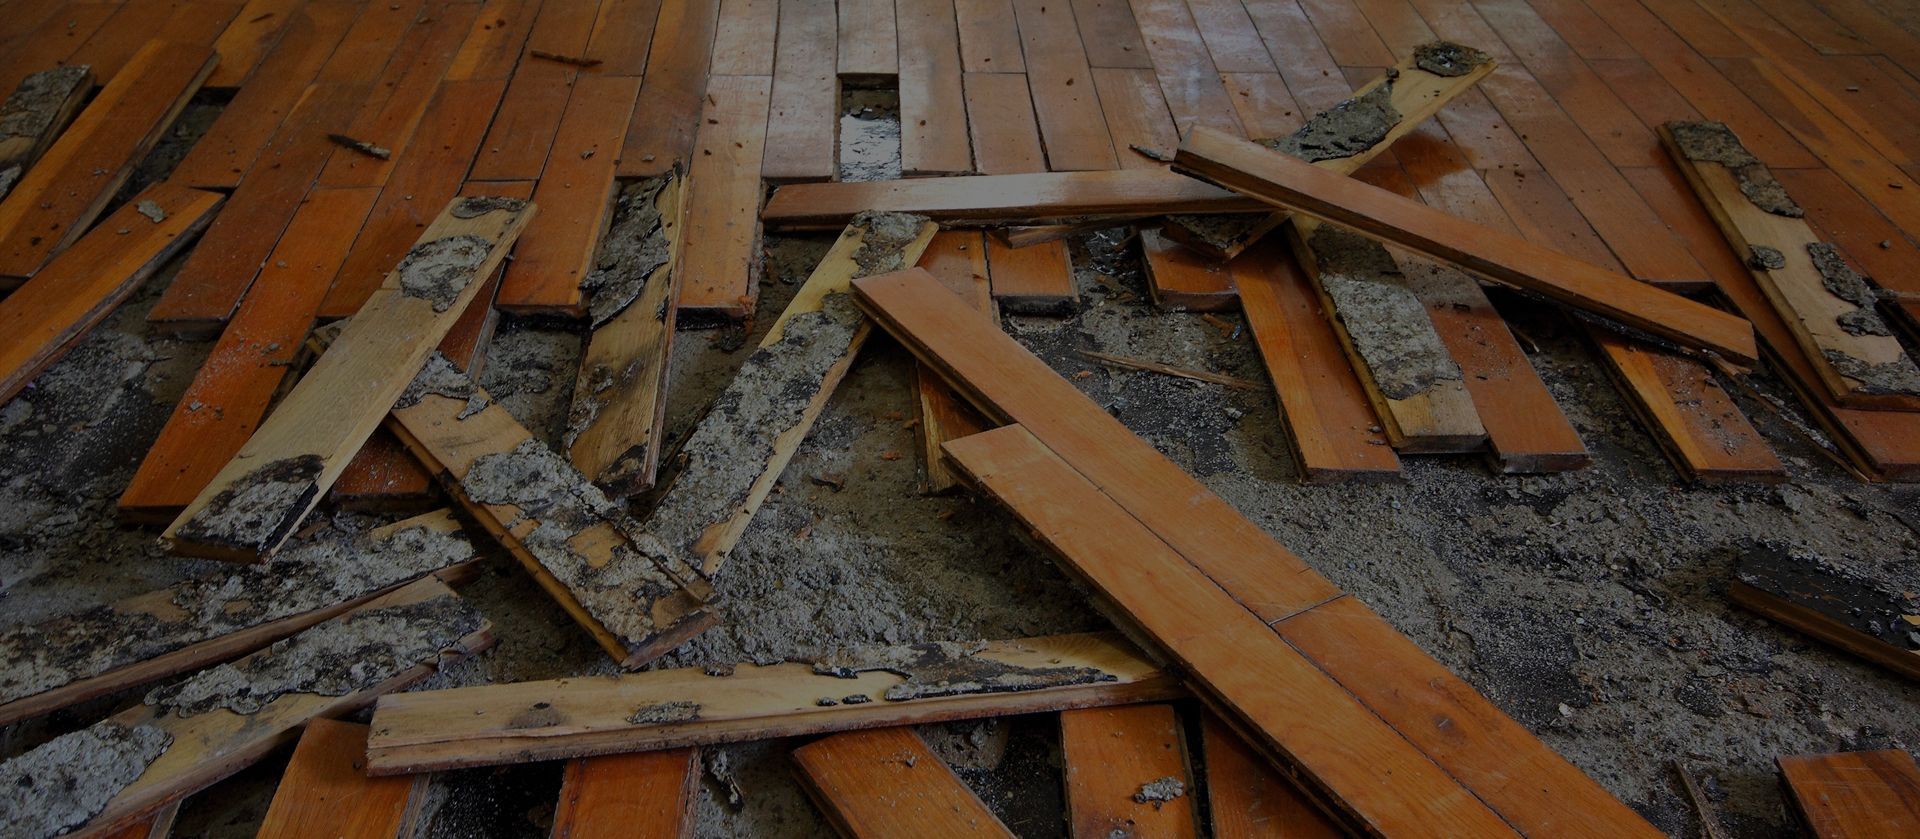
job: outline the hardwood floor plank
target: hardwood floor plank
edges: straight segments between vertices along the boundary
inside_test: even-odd
[[[1216,69],[1222,73],[1244,73],[1273,72],[1276,68],[1240,0],[1188,0],[1187,5]]]
[[[954,0],[896,0],[900,68],[899,85],[902,131],[902,172],[907,175],[957,174],[974,171],[968,137],[960,55],[960,39],[956,21]]]
[[[953,0],[959,34],[962,70],[967,73],[1022,73],[1026,71],[1012,0]]]
[[[1211,713],[1204,713],[1202,725],[1202,749],[1208,782],[1206,788],[1213,835],[1220,839],[1337,839],[1346,835],[1248,745],[1227,724]]]
[[[119,8],[118,4],[106,2],[70,3],[57,14],[51,14],[14,44],[7,45],[6,54],[0,57],[0,90],[13,91],[28,75],[68,63],[66,59],[82,46]]]
[[[22,173],[40,158],[75,118],[95,86],[95,76],[85,67],[57,67],[30,75],[0,103],[0,111],[7,115],[8,127],[5,134],[0,136],[0,182],[0,199],[4,199]]]
[[[1141,69],[1151,70],[1153,65],[1128,0],[1071,0],[1071,5],[1091,66],[1096,68]]]
[[[661,751],[576,759],[566,764],[550,839],[608,839],[622,836],[631,839],[677,839],[688,834],[694,823],[700,775],[698,749],[686,748]]]
[[[594,75],[641,77],[645,72],[658,18],[662,7],[662,0],[602,0],[582,58],[601,63],[587,69]]]
[[[1284,137],[1300,127],[1310,115],[1295,101],[1282,76],[1277,73],[1228,73],[1221,75],[1236,108],[1237,114],[1249,137],[1257,139]]]
[[[1164,165],[1135,151],[1135,146],[1169,156],[1178,143],[1178,133],[1159,88],[1157,79],[1151,69],[1094,67],[1091,74],[1111,138],[1119,169],[1157,169]]]
[[[1338,64],[1350,67],[1381,67],[1393,65],[1398,59],[1385,45],[1358,7],[1343,0],[1300,0],[1299,4],[1320,34],[1320,40]]]
[[[306,5],[306,0],[249,0],[211,47],[219,56],[219,62],[205,83],[208,88],[235,88],[250,80],[257,65],[271,50],[296,12]]]
[[[837,70],[836,23],[832,0],[781,0],[780,24],[767,130],[767,149],[762,171],[763,178],[774,181],[831,180],[837,172],[840,88]]]
[[[523,50],[536,19],[541,0],[486,0],[468,36],[446,73],[446,81],[500,80],[505,81],[512,74],[523,54]]]
[[[846,0],[838,4],[837,47],[836,65],[838,74],[845,76],[889,76],[898,74],[897,38],[894,3],[889,0]],[[966,37],[963,29],[962,41],[964,54]]]
[[[830,736],[799,748],[793,754],[804,787],[835,829],[850,839],[880,839],[893,836],[1014,837],[977,796],[942,762],[910,728],[884,728]]]
[[[1207,312],[1230,311],[1239,307],[1234,280],[1225,263],[1203,255],[1195,250],[1172,240],[1157,229],[1140,231],[1140,243],[1150,297],[1156,306],[1164,310]]]
[[[1658,142],[1650,127],[1640,122],[1636,115],[1524,0],[1473,0],[1473,7],[1566,114],[1614,166],[1648,165],[1659,156]]]
[[[1920,771],[1910,753],[1896,749],[1821,755],[1779,756],[1777,762],[1796,808],[1813,834],[1820,839],[1847,837],[1897,837],[1920,831]]]
[[[409,28],[395,49],[395,57],[375,77],[367,105],[343,133],[353,138],[389,150],[389,159],[382,159],[347,148],[336,148],[318,183],[323,186],[381,186],[390,178],[398,156],[413,138],[451,63],[455,60],[475,20],[476,10],[470,7],[448,8],[422,18]]]
[[[596,0],[543,3],[526,44],[527,52],[520,60],[470,171],[472,180],[537,180],[541,177],[582,67],[534,55],[534,51],[561,56],[581,56],[588,48],[600,3]]]
[[[1069,835],[1078,839],[1101,839],[1115,834],[1166,837],[1197,837],[1197,811],[1191,791],[1196,787],[1185,755],[1185,738],[1173,706],[1162,704],[1064,711],[1059,715]]]
[[[326,719],[315,719],[306,725],[257,833],[257,839],[385,839],[399,835],[410,826],[418,811],[412,800],[427,781],[426,776],[369,778],[363,773],[368,726]]]
[[[715,31],[710,69],[716,75],[771,76],[774,68],[774,56],[768,45],[775,43],[779,15],[778,0],[720,0],[719,14]]]
[[[947,441],[971,435],[991,426],[942,380],[937,372],[916,363],[914,377],[920,423],[918,431],[928,494],[940,494],[959,488],[958,478],[946,463],[942,445]],[[989,277],[986,234],[969,230],[946,230],[935,234],[918,264],[949,290],[977,311],[996,316]]]
[[[1117,168],[1118,164],[1070,5],[1042,0],[1014,0],[1033,99],[1046,149],[1047,168],[1053,171],[1100,170]],[[1004,172],[980,167],[980,171],[996,175]]]
[[[760,175],[764,153],[771,84],[769,77],[714,75],[711,80],[689,174],[690,190],[681,261],[682,278],[676,305],[682,309],[740,320],[752,314],[757,296],[760,258],[760,210],[763,192]]]
[[[1005,220],[1033,223],[1087,216],[1144,216],[1171,213],[1243,213],[1263,209],[1269,205],[1167,171],[1162,165],[1138,170],[1051,173],[912,179],[893,181],[787,185],[776,190],[761,216],[768,225],[780,229],[837,229],[863,210],[918,213],[950,226],[982,226]]]
[[[964,78],[968,115],[968,124],[978,169],[985,174],[1006,174],[1047,171],[1047,162],[1027,75],[1015,73],[966,73]]]
[[[1201,125],[1240,135],[1242,129],[1203,39],[1183,0],[1132,0],[1132,10],[1143,37],[1165,100],[1182,135],[1193,125]]]
[[[642,89],[621,153],[617,173],[621,178],[659,176],[677,167],[688,168],[705,102],[710,55],[714,41],[719,0],[662,0]]]

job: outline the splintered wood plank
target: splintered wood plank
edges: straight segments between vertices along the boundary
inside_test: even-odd
[[[1026,72],[1012,0],[953,0],[959,35],[963,70],[968,73],[986,73],[990,72],[1013,73]]]
[[[645,522],[650,531],[677,554],[691,557],[709,576],[717,571],[744,532],[858,353],[871,330],[848,298],[849,283],[859,277],[912,265],[920,259],[937,229],[933,223],[909,216],[880,216],[870,227],[855,223],[846,228],[715,403],[718,407],[703,417],[679,447],[677,458],[685,465]]]
[[[567,446],[570,462],[609,495],[627,496],[653,487],[663,445],[667,381],[676,316],[675,300],[686,186],[684,178],[660,176],[664,183],[629,187],[616,216],[614,235],[624,242],[628,234],[647,237],[645,244],[624,246],[616,263],[604,269],[612,282],[596,292],[592,307],[594,326],[583,355],[568,418]]]
[[[1907,836],[1920,832],[1920,771],[1910,753],[1897,749],[1829,754],[1781,756],[1776,761],[1801,819],[1818,839],[1868,839]]]
[[[1029,91],[1028,76],[1017,73],[969,73],[964,76],[969,128],[978,169],[985,174],[1002,174],[1045,171],[1047,167],[1046,153],[1042,146],[1040,128],[1034,113],[1035,106]]]
[[[833,0],[781,0],[780,24],[775,51],[775,62],[767,130],[767,150],[762,169],[763,177],[774,181],[829,180],[836,174],[839,116],[839,86],[836,65],[837,33]]]
[[[757,296],[760,259],[760,210],[763,194],[761,179],[770,97],[770,79],[762,76],[715,76],[711,78],[688,178],[696,187],[690,190],[681,261],[682,278],[676,305],[681,309],[738,320],[752,314]]]
[[[1013,0],[1020,31],[1032,96],[1045,146],[1048,169],[1056,171],[1117,169],[1118,164],[1071,7],[1066,3],[1041,0]],[[981,172],[1000,173],[981,165]]]
[[[954,0],[896,0],[897,17],[903,174],[910,175],[953,174],[973,171],[960,60],[959,34],[954,13]]]
[[[1920,370],[1879,314],[1877,292],[1832,245],[1821,240],[1802,217],[1803,213],[1765,167],[1750,156],[1724,124],[1673,122],[1661,127],[1660,134],[1675,162],[1737,254],[1745,254],[1752,277],[1785,322],[1826,389],[1839,404],[1863,408],[1920,411]],[[1751,193],[1770,188],[1757,199]]]
[[[1179,165],[1213,181],[1229,183],[1287,208],[1359,230],[1500,282],[1547,296],[1558,302],[1631,325],[1683,345],[1716,352],[1737,363],[1751,363],[1758,355],[1751,327],[1741,319],[1509,235],[1443,214],[1381,189],[1337,175],[1203,127],[1190,134],[1177,155]]]
[[[1116,834],[1164,837],[1196,837],[1197,815],[1179,719],[1172,705],[1155,704],[1065,711],[1059,715],[1069,835],[1081,839],[1105,839]]]
[[[95,77],[87,67],[66,66],[41,71],[29,76],[10,92],[0,109],[6,121],[5,133],[0,133],[0,183],[0,199],[4,199],[22,172],[37,160],[76,116],[94,85]]]
[[[335,146],[324,135],[351,116],[367,93],[363,85],[325,83],[313,86],[283,125],[227,203],[233,212],[224,213],[211,224],[202,247],[195,249],[146,318],[156,328],[172,334],[210,334],[225,325],[265,265],[267,260]]]
[[[208,224],[222,201],[220,195],[162,183],[143,191],[30,280],[0,300],[0,402],[8,402],[44,370],[56,362]]]
[[[709,64],[720,0],[662,0],[641,93],[621,151],[617,174],[623,178],[657,176],[689,164],[707,93]]]
[[[761,216],[768,225],[781,229],[835,229],[865,210],[923,214],[947,226],[991,226],[1004,220],[1024,223],[1069,220],[1084,216],[1140,217],[1173,213],[1243,213],[1267,208],[1271,205],[1156,167],[1137,170],[1047,173],[788,185],[776,189]]]
[[[446,81],[506,80],[517,66],[541,5],[541,0],[487,0],[445,75]]]
[[[844,76],[894,76],[898,71],[897,40],[894,3],[889,0],[845,0],[837,6],[837,73]]]
[[[697,749],[686,748],[570,760],[565,767],[550,839],[607,839],[624,836],[633,839],[676,839],[687,834],[693,824],[699,778]]]
[[[376,839],[401,835],[418,813],[418,803],[412,799],[428,781],[428,776],[368,778],[364,771],[368,726],[326,719],[315,719],[306,725],[258,831],[256,839]]]
[[[582,69],[574,64],[534,55],[533,51],[559,56],[580,56],[587,50],[599,4],[598,0],[543,3],[527,43],[527,54],[521,58],[469,176],[476,180],[530,180],[540,178],[564,115],[571,100],[570,93]]]
[[[602,0],[583,57],[600,63],[591,68],[589,72],[603,75],[640,77],[645,73],[651,45],[663,0]]]
[[[722,668],[671,668],[599,678],[575,678],[417,692],[385,698],[375,709],[368,754],[370,772],[382,775],[750,741],[880,727],[1168,700],[1186,695],[1177,680],[1115,633],[1053,636],[972,644],[937,643],[906,646],[853,646],[816,662],[742,663]],[[531,712],[557,724],[530,728],[522,723]]]
[[[325,493],[470,302],[534,213],[532,205],[509,199],[457,199],[433,222],[327,352],[163,534],[177,553],[256,562],[272,554]]]
[[[1067,570],[1088,584],[1120,619],[1188,674],[1196,691],[1258,738],[1261,746],[1351,824],[1385,835],[1519,835],[1466,789],[1283,640],[1229,593],[1023,428],[1015,424],[947,444],[948,453],[968,479],[1006,507],[1054,553]],[[1206,631],[1194,632],[1190,615],[1208,615]],[[1392,773],[1394,785],[1377,783],[1383,773]]]
[[[1207,258],[1195,250],[1174,242],[1157,230],[1142,230],[1140,237],[1150,295],[1155,305],[1164,310],[1180,310],[1205,312],[1230,311],[1238,306],[1233,279],[1225,263]]]
[[[918,429],[925,470],[927,492],[934,494],[947,492],[959,487],[957,478],[946,464],[941,444],[984,430],[987,422],[941,380],[938,373],[915,363],[915,385],[920,424]],[[994,312],[988,269],[986,235],[977,231],[949,230],[936,233],[918,264],[968,305],[990,315]]]
[[[795,750],[793,756],[806,790],[836,830],[849,839],[878,839],[895,836],[1014,837],[980,799],[942,762],[910,728],[895,727],[833,735]]]
[[[1758,546],[1741,556],[1727,587],[1731,600],[1765,617],[1910,678],[1920,679],[1920,653],[1906,643],[1916,606],[1912,592],[1891,590],[1889,586],[1774,547]]]
[[[1202,747],[1207,779],[1206,788],[1213,835],[1221,839],[1338,839],[1345,834],[1235,733],[1227,724],[1209,712],[1202,720]]]
[[[249,0],[232,19],[231,23],[213,43],[213,49],[220,57],[218,65],[206,80],[205,85],[212,88],[237,88],[250,78],[259,63],[272,50],[297,12],[306,4],[306,0]]]
[[[293,363],[322,298],[377,195],[377,189],[315,190],[298,211],[249,294],[195,375],[118,501],[119,514],[132,521],[166,523],[193,500],[254,431]]]
[[[323,321],[351,317],[359,310],[446,202],[456,196],[504,90],[506,82],[495,80],[444,82],[406,149],[396,155],[395,167],[325,297],[318,314]]]
[[[1337,337],[1310,282],[1278,239],[1255,245],[1229,265],[1245,319],[1275,388],[1291,448],[1308,483],[1392,479],[1399,474],[1399,464],[1355,371],[1346,363]]]
[[[422,17],[407,29],[392,58],[374,79],[368,103],[341,133],[350,139],[371,144],[390,153],[386,160],[351,148],[335,148],[319,180],[321,186],[380,186],[390,178],[396,162],[393,156],[402,153],[415,134],[424,115],[476,18],[477,9],[470,5],[436,8],[433,13]]]
[[[1132,10],[1142,34],[1166,102],[1181,134],[1197,124],[1239,135],[1242,131],[1230,99],[1185,3],[1180,0],[1132,0]]]
[[[720,0],[718,24],[713,42],[711,73],[719,75],[769,76],[773,73],[774,55],[769,46],[775,42],[779,8],[778,0]]]
[[[1177,145],[1179,136],[1151,69],[1096,67],[1091,71],[1119,167],[1127,169],[1160,169],[1164,164],[1137,152],[1136,147],[1169,156]]]
[[[231,189],[240,185],[262,154],[267,153],[281,126],[312,93],[311,84],[354,21],[352,6],[321,3],[300,11],[289,25],[277,48],[262,62],[258,77],[239,91],[208,130],[168,176],[171,182],[201,188]],[[307,131],[335,131],[347,128],[343,118],[338,125],[308,126]]]
[[[554,135],[552,152],[532,198],[542,211],[519,240],[512,262],[506,267],[497,304],[503,312],[578,317],[586,312],[580,285],[592,269],[598,245],[610,222],[615,184],[616,157],[642,81],[632,77],[582,75],[574,85],[571,99]]]
[[[127,68],[101,91],[0,204],[0,277],[24,278],[33,276],[50,258],[76,241],[89,227],[128,178],[132,170],[173,123],[217,60],[217,56],[205,46],[152,42],[130,61]]]
[[[1072,0],[1071,4],[1090,66],[1098,68],[1153,70],[1153,63],[1128,0]]]
[[[458,661],[492,644],[488,621],[438,580],[423,579],[308,629],[282,643],[153,691],[150,700],[0,764],[9,811],[27,817],[8,826],[12,834],[25,837],[102,837],[150,816],[156,809],[213,785],[295,739],[310,720],[347,714],[387,692],[403,688],[430,675],[439,665]],[[91,786],[100,796],[75,811],[39,807],[31,803],[35,781],[75,765],[112,767]]]

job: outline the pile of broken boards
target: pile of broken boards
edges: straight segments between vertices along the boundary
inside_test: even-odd
[[[1042,242],[1066,230],[1167,217],[1142,240],[1158,266],[1224,261],[1207,288],[1156,275],[1156,292],[1177,305],[1239,298],[1268,356],[1300,457],[1313,477],[1394,470],[1393,453],[1489,448],[1509,471],[1575,468],[1587,457],[1569,428],[1519,436],[1500,400],[1549,399],[1521,358],[1508,379],[1481,390],[1435,322],[1442,310],[1490,315],[1476,276],[1559,302],[1582,316],[1618,364],[1642,354],[1734,371],[1761,356],[1748,320],[1427,207],[1347,175],[1493,67],[1472,49],[1436,44],[1289,137],[1258,145],[1196,127],[1166,169],[786,186],[765,208],[768,225],[842,229],[839,239],[675,456],[682,470],[643,521],[616,498],[648,487],[659,464],[661,351],[647,369],[586,363],[565,456],[539,443],[445,352],[538,208],[519,197],[460,197],[445,206],[345,323],[313,334],[311,366],[178,512],[163,535],[175,552],[256,564],[0,636],[0,725],[168,678],[128,709],[0,764],[0,830],[11,836],[94,835],[166,820],[166,808],[298,737],[300,743],[267,819],[272,835],[342,835],[330,819],[354,819],[366,835],[397,835],[425,772],[568,758],[556,831],[610,824],[672,836],[684,827],[695,749],[703,745],[825,733],[793,754],[822,811],[848,835],[1008,835],[1005,829],[905,725],[1059,710],[1076,834],[1193,835],[1203,809],[1224,836],[1242,819],[1315,834],[1657,836],[1642,818],[1100,408],[999,328],[980,302],[977,274],[943,265],[939,226],[998,226],[1011,241]],[[920,359],[930,466],[1003,506],[1091,592],[1122,633],[853,649],[819,660],[395,693],[491,642],[487,620],[448,587],[474,565],[479,525],[622,667],[644,666],[718,620],[715,576],[876,324]],[[1790,202],[1722,127],[1678,124],[1666,133],[1680,162],[1731,237],[1752,245],[1759,298],[1737,301],[1811,404],[1901,415],[1919,398],[1912,363],[1875,312],[1878,292],[1815,241],[1792,241]],[[219,196],[161,183],[83,235],[42,237],[3,255],[33,279],[0,305],[0,323],[15,327],[2,394],[11,396],[207,222]],[[594,323],[628,344],[662,349],[670,336],[680,184],[670,175],[625,193],[619,218],[634,227],[638,283],[595,286]],[[306,522],[382,426],[435,475],[464,515],[438,510],[362,534],[312,529]],[[1207,805],[1196,805],[1172,699],[1203,703]],[[40,165],[0,212],[33,215],[61,167]],[[60,275],[116,280],[84,311],[61,311]],[[209,72],[210,56],[165,63],[144,51],[138,60],[179,69],[174,101]],[[331,721],[373,702],[370,727]],[[1413,272],[1386,245],[1432,260]],[[23,313],[66,317],[51,333]]]

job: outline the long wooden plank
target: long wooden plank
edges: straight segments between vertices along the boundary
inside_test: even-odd
[[[1,764],[0,811],[11,814],[10,833],[22,837],[100,837],[140,820],[159,807],[210,786],[294,739],[307,721],[348,713],[384,693],[418,682],[445,661],[457,661],[492,644],[488,621],[438,581],[426,578],[260,651],[150,692],[148,700],[82,730],[54,740]],[[96,774],[77,776],[75,767],[100,767]]]
[[[0,199],[4,199],[26,169],[40,157],[75,117],[94,85],[95,77],[86,66],[65,66],[37,72],[22,80],[0,105]]]
[[[605,75],[641,77],[644,73],[650,56],[650,48],[663,0],[602,0],[583,58],[600,63],[589,68],[591,72]]]
[[[1759,546],[1740,558],[1726,589],[1731,600],[1760,615],[1909,678],[1920,679],[1920,653],[1908,642],[1914,603],[1908,592],[1891,590],[1888,586],[1778,548]]]
[[[963,75],[968,115],[968,126],[978,170],[986,174],[1002,174],[1047,171],[1047,159],[1039,122],[1035,116],[1035,104],[1029,89],[1029,77],[1023,74],[970,72]]]
[[[898,71],[897,40],[894,4],[888,0],[846,0],[837,5],[838,20],[836,70],[840,76],[864,77],[896,75]]]
[[[1143,37],[1165,99],[1182,134],[1194,126],[1204,126],[1236,134],[1243,131],[1223,83],[1186,4],[1180,0],[1131,0],[1133,15]]]
[[[1154,65],[1128,0],[1072,0],[1071,4],[1090,64],[1097,68],[1132,69],[1152,70]]]
[[[1246,322],[1272,381],[1291,448],[1307,483],[1392,479],[1399,474],[1399,462],[1354,370],[1345,362],[1338,339],[1309,280],[1278,240],[1258,244],[1229,264]]]
[[[219,64],[205,83],[211,88],[236,88],[250,80],[263,58],[272,51],[299,9],[306,4],[306,0],[249,0],[213,44],[213,49],[220,57]]]
[[[1920,830],[1920,771],[1911,755],[1900,749],[1816,755],[1781,756],[1777,760],[1780,773],[1804,822],[1818,839],[1879,839],[1913,835]]]
[[[963,174],[974,170],[968,139],[958,30],[954,12],[954,0],[896,0],[899,66],[899,85],[902,131],[901,141],[902,171],[907,175]]]
[[[655,28],[642,90],[621,151],[618,172],[619,177],[654,177],[690,164],[697,130],[700,124],[720,0],[663,0]]]
[[[778,0],[721,0],[719,19],[714,39],[711,72],[716,75],[770,76],[773,71],[775,57],[767,47],[775,42],[778,23]]]
[[[1046,149],[1047,169],[1056,171],[1117,169],[1118,163],[1071,6],[1061,2],[1046,3],[1041,0],[1014,0],[1014,8],[1024,50],[1024,61]],[[982,165],[980,172],[997,173]]]
[[[1203,127],[1189,134],[1177,156],[1178,165],[1204,178],[1229,183],[1292,210],[1347,226],[1487,277],[1626,324],[1686,346],[1715,352],[1737,363],[1752,363],[1758,354],[1751,327],[1741,319],[1497,231],[1454,218],[1391,193],[1308,165]]]
[[[117,502],[122,518],[145,523],[167,523],[191,502],[252,434],[291,367],[322,298],[378,193],[372,189],[340,190],[316,189],[297,213],[255,285],[181,397]]]
[[[838,734],[796,749],[793,756],[806,790],[839,833],[848,839],[879,839],[898,836],[995,837],[1010,839],[1014,836],[970,789],[927,746],[912,729],[896,727]]]
[[[1153,704],[1064,711],[1060,716],[1062,760],[1064,768],[1069,835],[1078,839],[1106,839],[1116,834],[1167,837],[1197,837],[1197,809],[1191,794],[1195,784],[1187,765],[1184,736],[1172,705]]]
[[[36,376],[59,359],[207,226],[222,201],[219,195],[164,183],[149,187],[0,302],[0,403],[13,399]]]
[[[512,199],[457,199],[428,227],[365,308],[278,407],[163,534],[176,552],[249,561],[260,560],[273,553],[332,484],[484,283],[534,213],[533,205]]]
[[[570,760],[565,769],[550,839],[675,839],[687,835],[694,822],[699,777],[697,748],[678,749]]]
[[[833,0],[782,0],[767,131],[767,151],[762,167],[762,176],[772,181],[829,180],[836,174],[839,118],[839,89],[837,67],[837,20]]]
[[[1874,206],[1831,171],[1823,169],[1780,170],[1775,175],[1806,213],[1806,219],[1823,238],[1836,244],[1883,288],[1920,300],[1920,245],[1907,238]]]
[[[1222,73],[1273,72],[1276,68],[1242,3],[1232,0],[1189,0],[1189,7],[1215,68]],[[1392,62],[1389,58],[1385,60],[1345,62],[1357,66],[1379,66]]]
[[[455,60],[480,10],[468,4],[433,9],[413,22],[394,49],[394,56],[376,76],[369,73],[353,74],[356,80],[370,77],[372,88],[368,101],[342,133],[348,137],[389,151],[386,159],[351,148],[335,148],[317,184],[323,186],[382,186],[392,175],[400,155],[414,137],[451,63]],[[331,72],[336,62],[329,62]]]
[[[445,75],[445,81],[507,80],[518,65],[542,4],[541,0],[487,0]]]
[[[428,777],[369,778],[363,773],[368,726],[326,719],[316,719],[306,725],[259,829],[256,839],[393,839],[412,823],[419,804],[415,799]]]
[[[954,0],[954,8],[959,32],[963,71],[967,73],[1023,73],[1026,69],[1012,0]]]
[[[155,42],[142,49],[129,63],[128,68],[105,87],[0,204],[0,278],[30,278],[56,254],[80,238],[128,178],[132,170],[172,124],[218,59],[212,51],[203,46]]]
[[[1209,712],[1202,720],[1202,745],[1207,781],[1206,790],[1213,834],[1219,839],[1338,839],[1345,834],[1270,766],[1225,723]]]
[[[1095,67],[1091,72],[1111,138],[1119,167],[1127,169],[1159,169],[1161,163],[1135,151],[1135,147],[1144,148],[1162,155],[1170,155],[1178,142],[1178,134],[1152,71],[1144,68],[1115,68]],[[1115,4],[1119,0],[1099,0]]]
[[[763,194],[760,174],[764,155],[771,83],[766,76],[712,76],[687,179],[701,185],[689,192],[678,307],[696,313],[741,319],[753,313],[758,291],[760,256],[760,210]]]
[[[478,556],[446,510],[398,522],[358,536],[329,530],[292,548],[273,565],[253,566],[201,578],[0,634],[0,649],[8,653],[0,670],[0,724],[6,724],[224,660],[263,647],[429,574],[450,578]]]
[[[934,643],[903,646],[852,646],[811,662],[667,669],[608,677],[577,678],[418,692],[384,698],[375,709],[368,767],[374,774],[401,774],[438,769],[624,753],[881,727],[1164,700],[1186,695],[1177,681],[1116,634],[1054,636],[973,644]],[[555,725],[521,725],[529,713],[541,713]]]
[[[534,191],[533,202],[542,208],[539,218],[530,224],[516,247],[512,261],[505,269],[496,306],[503,311],[518,314],[575,317],[585,314],[582,284],[593,269],[598,246],[611,221],[617,153],[642,82],[634,77],[584,75],[574,85],[567,109],[554,134],[552,154]]]
[[[579,0],[575,2],[543,3],[526,44],[527,52],[519,62],[470,174],[477,180],[539,180],[572,97],[570,93],[583,70],[574,64],[533,54],[578,57],[586,52],[600,3],[596,0]]]
[[[919,421],[918,435],[921,443],[927,490],[930,494],[946,493],[959,487],[958,479],[946,464],[941,444],[984,430],[987,422],[943,381],[937,373],[916,362],[914,375]],[[936,234],[918,264],[974,309],[990,314],[995,312],[988,273],[986,236],[978,231],[950,230]]]
[[[862,211],[914,213],[927,216],[946,226],[988,226],[1007,221],[1033,222],[1062,221],[1084,216],[1138,217],[1174,213],[1243,213],[1268,208],[1266,203],[1157,168],[1103,172],[1070,172],[788,185],[776,190],[761,215],[763,222],[777,229],[837,229]]]

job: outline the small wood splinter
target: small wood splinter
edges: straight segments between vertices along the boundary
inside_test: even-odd
[[[336,144],[343,147],[380,160],[391,160],[391,150],[366,141],[359,140],[347,135],[335,133],[327,133],[327,138]]]
[[[590,58],[560,54],[538,49],[529,50],[529,55],[533,57],[571,65],[584,68],[590,68],[603,64],[602,60]]]

